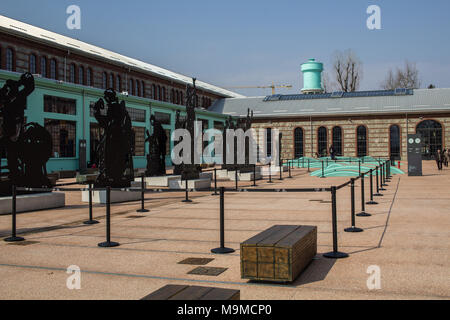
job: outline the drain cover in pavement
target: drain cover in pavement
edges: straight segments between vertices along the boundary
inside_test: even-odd
[[[36,241],[21,241],[19,242],[13,242],[9,243],[9,245],[24,246],[26,246],[36,244],[40,242]]]
[[[209,258],[188,258],[180,262],[178,262],[178,264],[195,265],[205,265],[209,263],[215,259]]]
[[[217,276],[221,274],[227,270],[227,268],[206,267],[205,267],[199,267],[189,272],[188,273],[188,274],[197,275],[214,276]]]

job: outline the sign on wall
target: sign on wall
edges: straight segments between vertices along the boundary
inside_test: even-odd
[[[408,161],[408,176],[422,176],[422,151],[423,145],[422,136],[419,134],[409,134],[407,139]]]

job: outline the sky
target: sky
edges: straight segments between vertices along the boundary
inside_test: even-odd
[[[299,66],[311,57],[323,62],[325,70],[332,79],[331,63],[333,54],[338,50],[352,49],[363,63],[363,79],[359,90],[378,90],[390,68],[402,66],[405,60],[416,63],[423,88],[432,83],[438,87],[450,88],[450,0],[323,0],[319,1],[213,0],[170,1],[136,0],[123,1],[107,0],[0,0],[0,14],[15,19],[68,36],[186,75],[223,87],[250,86],[267,86],[273,83],[293,85],[293,89],[277,89],[277,93],[288,94],[300,93],[303,82]],[[81,10],[81,30],[69,30],[66,25],[67,15],[66,8],[70,5],[78,5]],[[366,23],[369,16],[366,11],[369,5],[378,5],[381,10],[381,30],[368,30]],[[248,96],[261,96],[271,94],[271,89],[230,89]]]

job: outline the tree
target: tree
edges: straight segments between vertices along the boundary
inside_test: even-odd
[[[334,54],[333,63],[333,70],[334,76],[337,86],[341,91],[346,92],[352,92],[358,90],[360,85],[363,73],[362,67],[362,63],[355,53],[350,49],[343,52],[338,51]]]
[[[333,92],[334,88],[334,84],[330,80],[327,72],[323,72],[322,75],[322,87],[325,93]]]
[[[390,69],[386,78],[381,85],[383,89],[388,90],[393,90],[399,88],[416,89],[420,87],[419,72],[417,68],[415,63],[410,63],[409,61],[405,61],[405,65],[404,65],[403,69],[397,68],[395,72],[391,69]]]

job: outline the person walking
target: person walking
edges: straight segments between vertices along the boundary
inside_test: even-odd
[[[448,149],[444,149],[443,156],[443,160],[445,167],[448,167],[449,161],[449,152],[450,150]]]
[[[435,157],[436,162],[438,167],[438,170],[442,170],[443,156],[442,151],[441,153],[441,149],[437,149],[437,151]]]

